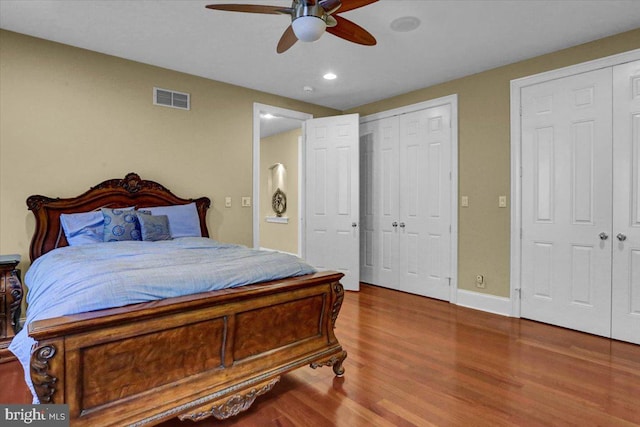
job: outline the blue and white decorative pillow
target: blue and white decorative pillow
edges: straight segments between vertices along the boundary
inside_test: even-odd
[[[140,226],[135,212],[133,208],[127,209],[115,209],[103,208],[101,209],[104,219],[104,231],[103,240],[106,242],[134,240],[138,241],[142,240]]]

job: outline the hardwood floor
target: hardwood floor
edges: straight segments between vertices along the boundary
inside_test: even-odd
[[[461,307],[447,303],[363,284],[360,293],[347,292],[335,334],[349,354],[345,362],[345,377],[335,378],[330,368],[302,368],[284,376],[271,392],[257,398],[252,408],[237,417],[224,421],[209,419],[193,425],[223,427],[238,426],[488,426],[640,426],[640,346],[615,341],[525,320],[508,318]],[[0,403],[13,394],[6,386],[10,373],[2,372],[0,378]],[[164,427],[192,425],[175,419],[162,423]]]
[[[316,370],[303,368],[284,376],[271,392],[259,398],[247,412],[227,421],[204,420],[200,425],[221,427],[240,426],[512,426],[640,426],[640,346],[615,341],[530,321],[504,317],[461,307],[443,302],[363,284],[360,293],[347,293],[337,325],[336,335],[349,354],[345,362],[345,377],[337,380],[329,367]],[[163,423],[163,427],[184,426],[179,420]]]

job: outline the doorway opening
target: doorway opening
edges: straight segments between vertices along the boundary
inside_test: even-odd
[[[257,249],[275,250],[304,257],[305,250],[303,226],[304,186],[304,149],[303,138],[305,121],[314,117],[310,114],[254,102],[253,123],[253,246]]]

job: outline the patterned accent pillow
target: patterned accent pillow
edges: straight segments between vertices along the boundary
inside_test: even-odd
[[[144,211],[137,211],[136,214],[140,225],[142,240],[146,241],[172,240],[169,225],[169,220],[167,215],[158,215],[154,216]]]
[[[104,219],[104,230],[103,239],[105,242],[133,240],[140,241],[141,237],[140,225],[135,212],[133,208],[127,209],[117,209],[103,208],[101,209]]]

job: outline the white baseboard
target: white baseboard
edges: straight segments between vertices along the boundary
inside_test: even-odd
[[[500,297],[476,292],[458,289],[457,294],[457,305],[488,312],[505,316],[511,316],[512,304],[510,298]]]

